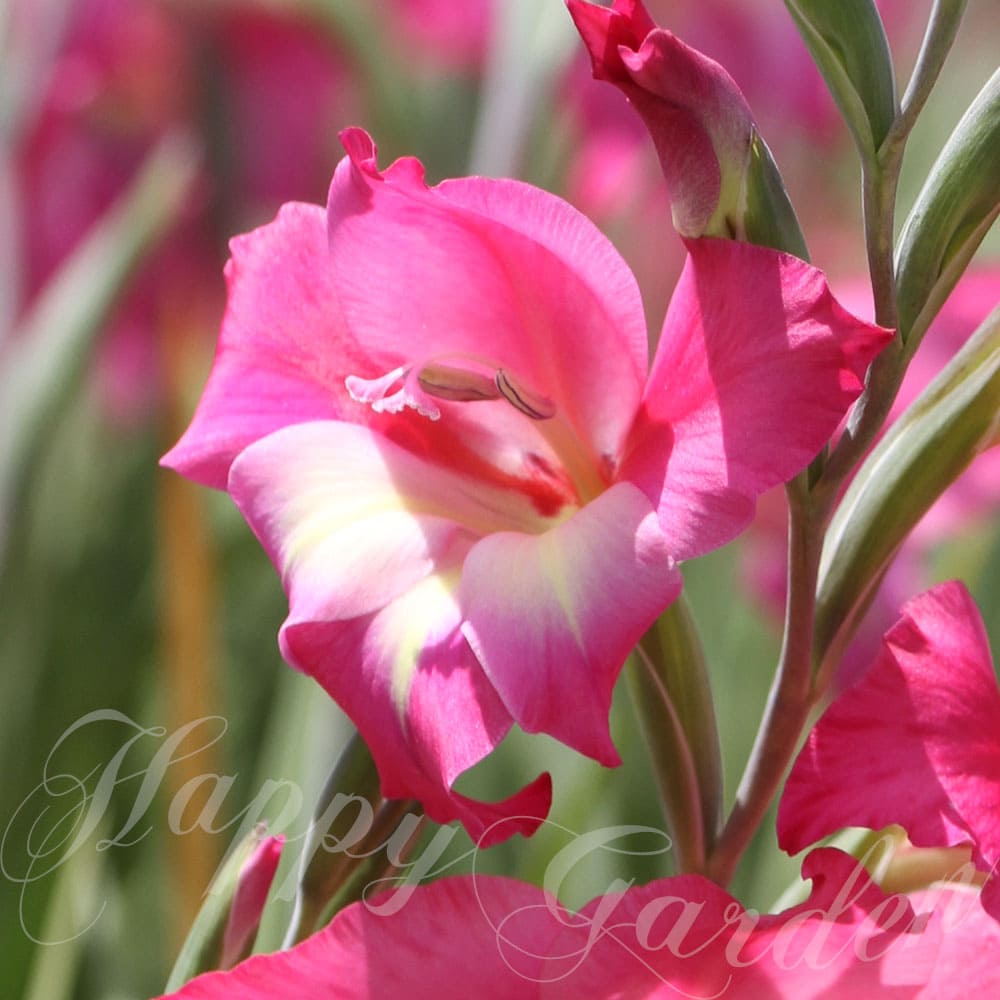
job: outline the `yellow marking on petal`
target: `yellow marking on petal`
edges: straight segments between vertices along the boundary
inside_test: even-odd
[[[458,622],[457,615],[453,613],[457,605],[457,593],[461,572],[460,567],[429,576],[392,605],[391,613],[394,620],[387,639],[391,668],[391,694],[398,715],[405,729],[408,698],[421,655],[435,629],[445,617]],[[434,635],[435,640],[443,639],[444,635]]]
[[[587,646],[577,615],[577,611],[574,599],[570,571],[564,546],[550,534],[540,541],[539,559],[542,568],[551,585],[552,593],[579,648],[585,652]]]

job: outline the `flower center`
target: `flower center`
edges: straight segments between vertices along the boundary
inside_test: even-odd
[[[376,378],[366,379],[353,375],[347,377],[346,386],[352,398],[368,405],[376,412],[396,414],[410,407],[434,422],[442,418],[438,401],[469,403],[502,401],[530,421],[529,427],[521,431],[506,418],[496,420],[497,430],[514,439],[507,442],[520,447],[520,464],[529,477],[537,476],[540,468],[551,468],[552,462],[539,454],[539,447],[551,453],[551,459],[562,468],[574,495],[567,496],[566,501],[578,506],[604,491],[607,485],[575,431],[559,413],[555,402],[508,369],[480,357],[458,354],[435,357],[422,364],[406,364]]]

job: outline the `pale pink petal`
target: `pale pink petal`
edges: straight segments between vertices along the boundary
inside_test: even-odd
[[[607,765],[620,761],[607,731],[612,688],[628,653],[648,627],[680,591],[681,580],[649,502],[633,485],[620,482],[561,524],[539,535],[500,531],[478,542],[466,558],[459,592],[465,619],[463,631],[508,710],[527,732],[543,731]]]
[[[477,538],[496,530],[541,530],[550,522],[539,514],[529,497],[516,490],[503,490],[441,467],[415,455],[368,428],[336,421],[321,421],[285,428],[248,447],[234,462],[228,486],[232,496],[271,557],[287,588],[293,620],[342,620],[379,610],[435,571],[438,565],[457,566]]]
[[[193,419],[181,440],[162,460],[164,464],[203,484],[224,489],[232,459],[247,445],[281,427],[305,421],[340,417],[346,404],[363,414],[363,407],[349,402],[344,380],[357,350],[347,335],[340,313],[328,258],[324,212],[317,206],[291,204],[284,206],[274,222],[231,241],[231,257],[226,269],[229,298],[213,368]]]
[[[820,451],[861,389],[867,364],[889,340],[890,332],[851,317],[832,297],[822,273],[797,258],[765,248],[731,241],[703,239],[686,241],[690,256],[669,308],[622,476],[638,484],[656,505],[672,551],[680,560],[700,555],[730,540],[752,520],[755,498],[769,488],[793,477]]]
[[[913,844],[924,847],[971,844],[976,865],[987,872],[1000,860],[1000,695],[991,662],[988,641],[975,605],[962,583],[942,584],[906,604],[900,621],[886,634],[880,655],[861,681],[841,695],[820,719],[794,766],[778,810],[778,835],[781,848],[792,853],[846,826],[880,829],[896,823],[904,828]],[[996,878],[984,890],[984,905],[1000,915]]]
[[[920,918],[926,914],[927,923],[917,942],[901,939],[890,947],[882,963],[884,981],[892,985],[914,983],[915,972],[922,974],[923,989],[916,995],[922,1000],[966,1000],[971,996],[985,997],[1000,995],[1000,923],[983,908],[984,899],[972,890],[942,885],[911,894],[908,898]]]
[[[329,420],[285,428],[248,447],[233,463],[228,489],[279,570],[289,596],[290,611],[279,638],[288,662],[317,679],[356,723],[376,759],[387,798],[420,797],[430,815],[441,823],[460,817],[475,838],[507,812],[465,800],[449,791],[457,776],[488,754],[507,733],[512,722],[461,634],[457,585],[463,557],[480,534],[498,527],[536,528],[543,523],[529,499],[516,491],[502,492],[426,462],[366,428]],[[547,785],[503,806],[515,812],[527,810],[528,820],[491,832],[492,839],[535,826],[547,807]]]
[[[637,286],[625,263],[596,227],[567,203],[546,192],[514,181],[469,178],[427,188],[419,161],[403,158],[382,172],[378,168],[374,143],[356,128],[342,134],[349,155],[336,169],[328,204],[331,257],[343,314],[359,342],[365,343],[366,360],[349,374],[374,379],[400,367],[437,358],[475,358],[511,373],[521,383],[554,402],[557,416],[576,440],[575,447],[598,469],[619,452],[640,396],[646,368],[645,322]],[[466,425],[471,436],[482,433],[481,424],[505,412],[504,403],[441,404],[445,418]],[[516,412],[511,434],[524,435],[532,423]]]

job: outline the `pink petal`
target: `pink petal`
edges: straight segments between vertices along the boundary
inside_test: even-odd
[[[620,762],[607,730],[612,688],[626,657],[640,637],[680,591],[681,580],[649,502],[632,484],[620,482],[561,524],[538,536],[501,531],[479,541],[466,558],[459,592],[465,619],[463,631],[510,714],[529,732],[542,731],[610,766]]]
[[[1000,923],[983,908],[983,901],[975,892],[942,886],[911,894],[909,898],[918,915],[929,914],[930,918],[917,943],[905,941],[889,950],[883,963],[883,978],[888,983],[913,983],[915,965],[929,977],[918,995],[921,1000],[966,1000],[971,996],[1000,995]]]
[[[890,338],[890,332],[852,317],[833,299],[821,272],[795,257],[753,245],[713,239],[687,240],[689,259],[670,305],[622,475],[639,485],[656,506],[672,552],[683,561],[728,542],[751,521],[757,495],[800,472],[827,441],[861,389],[866,366]]]
[[[537,887],[498,877],[460,876],[417,887],[401,906],[389,893],[341,910],[328,927],[288,952],[253,957],[229,973],[211,973],[198,977],[173,996],[186,1000],[322,997],[331,1000],[373,1000],[396,996],[422,1000],[536,998],[543,1000],[610,1000],[731,996],[738,1000],[826,1000],[862,1000],[887,996],[919,1000],[958,1000],[974,993],[986,996],[1000,984],[1000,928],[981,911],[975,895],[947,887],[905,897],[885,897],[854,859],[830,849],[811,854],[804,874],[815,883],[809,899],[800,906],[770,917],[746,910],[719,886],[699,876],[675,877],[599,897],[574,915]]]
[[[420,797],[430,815],[441,823],[459,817],[477,839],[499,818],[523,813],[527,818],[491,831],[488,840],[533,829],[548,808],[548,781],[497,808],[472,802],[449,791],[459,774],[483,758],[502,740],[512,722],[460,632],[461,617],[457,588],[463,557],[480,534],[495,527],[538,527],[542,523],[530,500],[515,491],[502,492],[426,462],[364,427],[332,421],[286,427],[249,447],[234,461],[228,489],[281,572],[291,607],[280,637],[283,655],[292,664],[319,681],[352,718],[376,758],[386,798]]]
[[[419,161],[402,158],[382,173],[377,167],[375,146],[366,134],[354,128],[341,136],[349,155],[336,169],[328,205],[331,257],[344,316],[358,342],[365,345],[366,359],[350,374],[373,380],[398,367],[440,357],[478,357],[510,372],[521,382],[553,401],[560,420],[569,425],[589,463],[598,468],[619,452],[639,399],[646,368],[646,331],[641,302],[635,281],[622,259],[592,223],[565,202],[544,191],[517,182],[475,178],[452,181],[428,189]],[[441,404],[474,437],[506,409],[503,403]],[[517,413],[509,435],[516,441],[529,421]]]
[[[284,206],[274,222],[231,241],[231,257],[226,269],[229,297],[213,368],[193,419],[179,443],[162,460],[164,464],[205,485],[224,489],[232,460],[245,446],[281,427],[310,420],[340,417],[348,398],[344,382],[344,368],[350,368],[352,346],[339,313],[326,242],[324,212],[317,206],[291,204]]]
[[[539,979],[548,941],[561,930],[565,912],[557,903],[548,903],[538,887],[499,877],[446,878],[417,888],[400,909],[383,911],[382,906],[391,906],[391,894],[345,908],[326,928],[289,951],[252,957],[229,973],[209,973],[198,977],[173,996],[180,1000],[313,1000],[385,1000],[394,996],[410,1000],[447,1000],[451,998],[494,1000],[539,997]]]
[[[489,754],[505,736],[512,722],[458,630],[458,613],[446,590],[434,578],[377,614],[344,622],[285,623],[279,639],[285,660],[316,679],[352,719],[371,751],[379,772],[384,797],[420,799],[428,816],[440,824],[459,819],[473,840],[485,847],[518,833],[530,835],[544,818],[551,803],[551,781],[546,773],[515,795],[499,803],[482,803],[452,791],[457,776]],[[421,616],[433,616],[427,624]]]
[[[457,566],[479,536],[498,530],[542,530],[549,522],[538,513],[529,497],[516,490],[503,490],[428,462],[369,429],[333,420],[296,425],[276,432],[246,449],[233,464],[228,490],[269,553],[288,590],[293,620],[343,620],[381,609],[441,567]]]
[[[953,581],[934,588],[904,605],[901,619],[885,636],[881,653],[862,680],[839,697],[818,722],[792,770],[778,812],[779,846],[791,853],[848,825],[880,829],[895,823],[905,828],[912,843],[924,847],[972,844],[976,866],[989,871],[1000,858],[1000,698],[985,632],[974,602],[962,584]],[[984,906],[1000,916],[996,878],[983,891]]]

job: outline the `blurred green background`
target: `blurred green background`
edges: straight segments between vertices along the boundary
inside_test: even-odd
[[[208,370],[223,304],[226,239],[270,218],[285,200],[321,201],[338,156],[337,131],[356,123],[373,133],[384,165],[400,154],[421,157],[430,182],[470,172],[521,177],[568,197],[607,231],[637,272],[654,336],[682,259],[650,144],[616,91],[593,81],[561,0],[469,0],[460,7],[440,0],[287,0],[273,3],[160,0],[5,0],[0,27],[0,857],[0,978],[6,995],[42,1000],[146,997],[159,993],[205,889],[249,808],[290,838],[289,865],[319,787],[351,728],[319,688],[281,663],[274,638],[286,608],[277,575],[226,497],[189,485],[156,464],[186,425]],[[719,0],[650,3],[657,20],[724,63],[744,89],[784,174],[816,262],[846,294],[865,280],[857,169],[848,137],[781,6]],[[779,615],[768,595],[780,570],[781,498],[770,498],[749,537],[684,568],[686,588],[712,667],[730,796],[752,741],[779,646]],[[463,834],[451,842],[447,871],[490,870],[539,880],[547,862],[575,834],[619,823],[661,826],[655,793],[624,686],[620,684],[612,726],[625,766],[608,772],[545,739],[515,735],[459,787],[497,798],[545,768],[555,777],[552,825],[473,858]],[[922,541],[892,593],[904,599],[938,579],[962,576],[979,599],[996,650],[1000,637],[999,479],[960,494],[957,517]],[[912,141],[901,191],[901,221],[947,134],[995,66],[996,38],[989,3],[972,1],[952,58]],[[565,903],[577,906],[618,878],[643,880],[671,872],[669,859],[641,838],[588,858],[567,884]],[[749,905],[768,908],[797,874],[765,829],[741,870],[734,890]],[[930,3],[881,3],[897,65],[905,82]],[[996,233],[977,258],[991,307],[998,299]],[[260,946],[278,946],[283,909],[277,908]],[[967,334],[986,310],[955,323]]]

